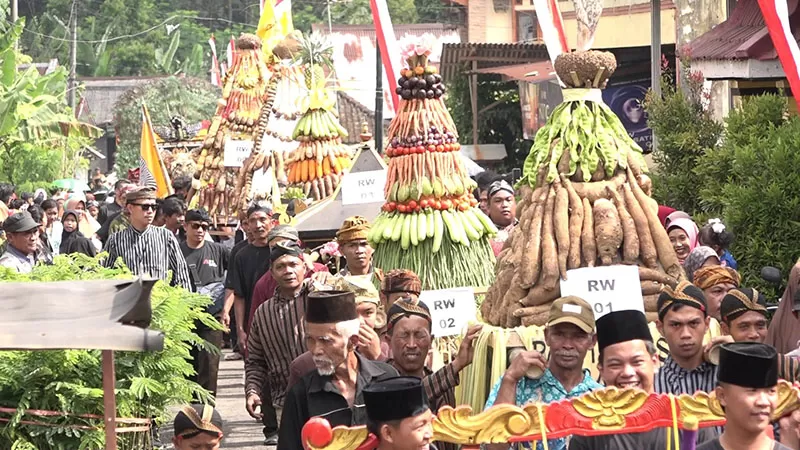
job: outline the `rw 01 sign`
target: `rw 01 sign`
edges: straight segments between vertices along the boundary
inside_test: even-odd
[[[344,176],[341,184],[342,200],[342,205],[358,204],[375,203],[384,201],[384,187],[386,183],[386,170],[376,170],[378,171],[350,172]]]
[[[567,280],[561,280],[561,296],[575,296],[585,299],[593,308],[596,319],[610,312],[624,310],[636,310],[644,312],[644,307],[638,270],[636,266],[619,265],[613,266],[574,269],[567,272]]]
[[[443,290],[422,291],[419,299],[428,306],[432,317],[432,333],[434,337],[442,337],[462,334],[462,329],[471,321],[475,321],[477,314],[474,292],[472,288],[455,288]]]

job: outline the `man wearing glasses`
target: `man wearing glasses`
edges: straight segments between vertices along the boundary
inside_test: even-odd
[[[207,308],[207,312],[213,316],[217,317],[221,315],[225,296],[225,288],[223,283],[229,260],[230,251],[220,244],[207,241],[207,233],[212,219],[204,209],[194,209],[186,212],[183,227],[187,239],[180,244],[181,251],[186,260],[193,283],[199,293],[209,295],[213,301]],[[196,376],[196,382],[214,394],[217,389],[219,354],[208,351],[195,346],[191,349]],[[196,322],[196,329],[199,336],[219,348],[222,348],[223,334],[222,330],[213,330],[200,322]]]
[[[169,284],[192,290],[192,286],[187,265],[176,238],[168,229],[151,226],[157,207],[155,189],[143,187],[129,192],[126,196],[126,209],[129,213],[130,225],[124,230],[109,236],[105,249],[109,254],[104,264],[111,268],[120,257],[134,275],[166,279],[170,270],[173,274]]]

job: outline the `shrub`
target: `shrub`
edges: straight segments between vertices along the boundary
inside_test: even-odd
[[[73,426],[102,427],[102,420],[67,417],[31,417],[23,414],[25,409],[50,410],[75,414],[103,414],[101,351],[65,350],[61,351],[0,351],[0,406],[19,409],[6,426],[0,427],[0,448],[79,449],[98,449],[104,446],[104,431],[100,428],[93,430],[78,429]],[[210,345],[200,339],[193,331],[196,319],[218,329],[220,324],[204,311],[209,298],[158,281],[151,294],[153,313],[150,328],[165,333],[164,349],[160,352],[115,352],[117,415],[123,417],[156,418],[159,423],[172,418],[165,417],[167,406],[189,402],[194,399],[209,400],[209,393],[186,377],[194,373],[189,360],[192,344]],[[109,269],[100,266],[97,260],[82,255],[70,256],[60,255],[52,266],[37,266],[31,274],[20,274],[0,267],[0,279],[21,282],[132,278],[130,273],[125,267]],[[53,425],[48,427],[21,423],[32,419]],[[121,444],[136,437],[137,433],[120,434]]]
[[[741,108],[731,113],[726,121],[726,133],[722,145],[699,158],[695,174],[702,180],[701,195],[705,208],[721,214],[726,224],[737,235],[731,251],[739,263],[744,285],[763,287],[764,283],[759,277],[761,267],[768,265],[779,267],[786,276],[799,255],[795,237],[800,235],[800,174],[797,170],[800,165],[800,120],[795,116],[787,118],[785,97],[766,95],[745,100]]]
[[[649,92],[644,104],[648,115],[648,124],[652,130],[657,141],[656,149],[652,155],[656,165],[652,173],[654,196],[659,203],[693,214],[701,211],[699,190],[701,178],[694,170],[698,159],[706,152],[715,149],[723,132],[723,125],[714,120],[704,106],[705,97],[702,92],[702,76],[695,72],[687,72],[687,92],[675,88],[670,77],[666,76],[663,84],[663,94],[660,99]]]

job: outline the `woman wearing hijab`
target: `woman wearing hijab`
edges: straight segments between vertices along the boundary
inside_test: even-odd
[[[79,194],[75,194],[68,198],[65,204],[65,211],[73,211],[78,212],[78,230],[86,237],[90,239],[97,250],[101,248],[100,241],[95,239],[96,234],[101,227],[101,225],[88,213],[86,208],[87,202],[84,196]]]
[[[800,290],[800,260],[791,269],[787,286],[779,304],[778,308],[773,317],[769,327],[765,343],[774,346],[779,353],[788,353],[797,349],[800,338],[800,320],[795,309],[795,300]]]
[[[694,273],[701,267],[720,265],[720,260],[715,250],[710,247],[704,246],[698,246],[692,251],[683,264],[683,266],[689,282],[693,282]]]
[[[91,257],[96,256],[96,250],[92,242],[79,231],[79,219],[82,214],[80,211],[68,210],[62,218],[63,229],[59,251],[60,254],[82,253]]]
[[[697,245],[697,239],[699,231],[697,225],[690,219],[683,217],[670,220],[675,213],[667,218],[667,230],[669,237],[680,263],[682,265]]]

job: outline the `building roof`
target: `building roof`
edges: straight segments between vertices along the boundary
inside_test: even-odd
[[[374,134],[374,119],[375,115],[373,110],[368,108],[346,93],[342,91],[337,91],[337,104],[339,115],[339,121],[344,128],[348,131],[349,135],[342,139],[343,143],[348,144],[357,144],[361,142],[360,135],[362,132],[362,123],[366,122],[370,134]]]
[[[690,59],[695,60],[741,60],[752,59],[761,61],[776,59],[777,55],[767,29],[757,0],[738,0],[729,18],[702,35],[692,41],[689,45]],[[798,1],[789,1],[789,19],[793,29],[800,25],[800,14],[798,14]],[[799,35],[795,30],[795,39]]]
[[[114,122],[114,107],[121,96],[127,91],[132,88],[163,77],[102,77],[98,78],[82,78],[78,80],[84,89],[80,103],[78,119],[99,126]]]
[[[538,42],[520,42],[518,43],[450,43],[444,44],[441,54],[441,61],[440,72],[445,80],[450,80],[461,71],[471,70],[472,66],[467,66],[467,63],[476,62],[478,69],[521,64],[527,64],[549,60],[549,54],[544,43]]]
[[[327,25],[313,25],[311,30],[327,35],[334,47],[333,62],[339,87],[359,103],[373,112],[375,103],[376,69],[376,35],[374,25],[367,25],[334,25],[329,33]],[[395,37],[399,40],[409,37],[418,37],[428,33],[436,37],[438,42],[429,58],[432,63],[439,63],[442,45],[449,43],[457,43],[461,41],[459,28],[453,25],[439,24],[401,24],[394,26]],[[392,117],[391,104],[391,91],[396,87],[396,80],[388,80],[384,74],[383,78],[384,102],[384,118]],[[407,64],[401,55],[395,55],[400,68]]]

